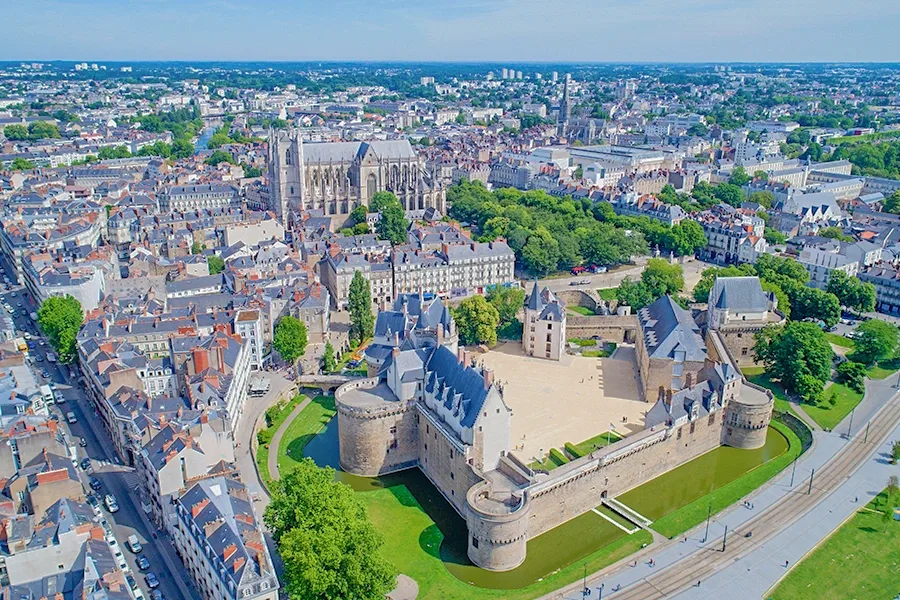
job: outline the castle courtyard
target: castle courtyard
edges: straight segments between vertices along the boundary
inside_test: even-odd
[[[523,354],[521,344],[508,341],[479,356],[477,361],[494,370],[496,380],[502,383],[505,402],[512,411],[511,428],[511,444],[517,456],[527,463],[548,453],[551,448],[562,448],[566,442],[578,443],[610,430],[611,422],[620,436],[643,429],[644,414],[651,406],[639,400],[637,368],[634,347],[621,345],[611,358],[588,358],[566,354],[558,361],[528,357]]]

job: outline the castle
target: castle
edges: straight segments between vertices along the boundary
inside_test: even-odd
[[[298,128],[285,130],[270,130],[268,141],[269,198],[270,208],[287,228],[301,211],[320,211],[326,216],[347,216],[356,206],[367,205],[375,192],[388,191],[394,193],[407,211],[434,208],[446,215],[446,193],[439,179],[426,171],[424,159],[416,154],[408,140],[303,143]]]
[[[764,446],[773,407],[772,395],[743,381],[731,355],[715,330],[708,330],[705,342],[693,317],[668,297],[663,297],[641,311],[638,344],[648,356],[655,353],[653,368],[666,376],[650,373],[650,363],[638,365],[643,380],[657,387],[652,407],[647,411],[643,429],[615,443],[549,471],[532,470],[511,447],[510,424],[514,416],[504,400],[504,390],[490,369],[476,365],[468,351],[457,346],[454,323],[439,298],[426,302],[419,297],[407,295],[379,315],[375,348],[366,353],[371,376],[344,384],[336,392],[341,467],[347,472],[371,477],[418,466],[468,524],[468,557],[481,568],[499,571],[514,569],[525,560],[527,541],[659,475],[724,444],[747,449]],[[550,291],[538,295],[536,287],[526,302],[526,315],[555,304]],[[703,360],[691,361],[685,373],[686,352]],[[537,347],[546,351],[542,337]]]
[[[566,337],[566,313],[565,304],[562,300],[557,298],[550,289],[545,287],[540,293],[536,281],[525,303],[525,317],[522,340],[524,353],[528,356],[540,357],[558,361],[565,351]]]

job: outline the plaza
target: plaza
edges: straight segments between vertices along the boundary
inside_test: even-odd
[[[551,448],[562,448],[566,442],[577,443],[610,430],[610,424],[615,425],[616,431],[622,437],[643,429],[644,417],[649,405],[639,399],[634,347],[621,345],[610,358],[591,358],[565,354],[558,362],[524,356],[520,343],[504,343],[477,357],[478,362],[494,371],[496,379],[503,387],[505,400],[512,412],[511,427],[512,452],[526,463],[546,455]]]

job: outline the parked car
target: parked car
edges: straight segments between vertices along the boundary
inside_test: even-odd
[[[114,513],[120,510],[115,497],[111,494],[107,494],[104,499],[104,503],[107,509],[110,513]]]
[[[65,403],[66,399],[64,395],[60,391],[56,391],[55,393],[54,391],[54,396],[56,403]]]
[[[74,412],[73,411],[69,411],[66,415],[66,419],[69,424],[73,424],[77,423],[77,418]]]
[[[82,470],[87,471],[91,469],[91,461],[89,457],[85,457],[80,463]]]
[[[133,576],[134,575],[128,574],[126,574],[126,581],[131,589],[134,590],[138,589],[138,585],[136,581]]]
[[[154,573],[148,572],[145,576],[145,581],[147,585],[151,590],[157,588],[160,584],[159,580]]]
[[[150,569],[150,563],[146,556],[141,555],[137,558],[136,562],[139,570],[144,571]]]
[[[165,599],[162,593],[159,589],[155,589],[151,590],[151,596],[152,600],[165,600]]]
[[[129,548],[133,553],[137,554],[142,551],[142,546],[138,538],[134,533],[127,538],[127,543]]]
[[[89,481],[89,486],[95,491],[100,491],[102,488],[102,483],[97,478],[93,477],[91,477]]]
[[[83,447],[87,447],[87,442],[85,438],[84,437],[80,437],[79,440],[79,446]]]

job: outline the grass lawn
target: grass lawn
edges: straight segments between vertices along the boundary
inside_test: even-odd
[[[581,352],[581,356],[589,358],[602,358],[609,357],[611,353],[606,350],[585,350]]]
[[[900,592],[900,523],[891,520],[885,532],[885,526],[880,511],[886,499],[886,493],[882,492],[867,506],[868,510],[861,510],[795,566],[787,576],[767,597],[776,600],[845,600],[886,599],[896,597]]]
[[[872,379],[884,379],[896,372],[900,367],[900,359],[895,359],[880,361],[874,366],[870,367],[867,372],[868,377]]]
[[[791,407],[790,407],[786,393],[780,383],[772,380],[765,372],[763,367],[743,367],[741,370],[747,380],[755,384],[772,391],[775,399],[775,411],[795,413]]]
[[[826,333],[825,335],[827,339],[831,344],[851,350],[855,349],[855,345],[854,341],[846,337],[837,334],[831,333]]]
[[[615,432],[605,432],[577,444],[573,444],[574,449],[579,456],[584,456],[595,450],[624,439]]]
[[[572,312],[585,316],[594,316],[595,312],[585,307],[579,306],[568,306],[567,309]]]
[[[270,425],[259,431],[257,437],[258,443],[256,459],[262,479],[267,482],[271,479],[268,468],[269,442],[274,434],[288,416],[302,401],[306,399],[305,395],[300,394],[281,404],[272,406],[266,412],[266,422]]]
[[[597,291],[601,299],[608,301],[612,301],[616,299],[616,293],[618,288],[606,288],[604,289],[598,289]]]
[[[518,589],[489,589],[473,586],[451,575],[440,558],[440,550],[443,534],[405,485],[359,493],[368,510],[369,516],[376,528],[384,537],[385,542],[381,550],[385,557],[393,563],[399,571],[413,578],[419,586],[419,600],[468,600],[472,598],[481,598],[497,600],[525,600],[538,597],[581,578],[585,563],[589,573],[598,570],[630,555],[652,541],[650,534],[645,531],[622,537],[608,545],[526,587]]]
[[[824,429],[831,430],[840,423],[863,398],[863,394],[854,391],[842,384],[834,383],[826,388],[824,393],[825,401],[818,405],[803,404],[803,409],[805,413]],[[833,394],[837,402],[832,407],[829,401]]]
[[[653,514],[653,506],[663,507],[658,503],[659,493],[667,494],[673,502],[696,495],[697,490],[692,488],[676,495],[675,490],[685,471],[702,464],[691,465],[696,461],[703,461],[706,456],[716,457],[708,453],[649,482],[619,497],[622,502],[654,520],[652,528],[668,538],[673,538],[705,521],[710,505],[713,515],[732,505],[771,479],[788,466],[802,452],[801,443],[797,435],[786,426],[773,420],[771,426],[787,439],[788,447],[786,451],[753,468],[718,488],[660,516]],[[712,452],[733,450],[728,448],[720,448]],[[647,503],[648,509],[641,503]]]
[[[316,396],[300,413],[290,424],[285,432],[278,450],[278,468],[280,473],[285,473],[299,462],[303,457],[303,450],[308,442],[318,433],[322,430],[335,414],[335,401],[333,396]]]

